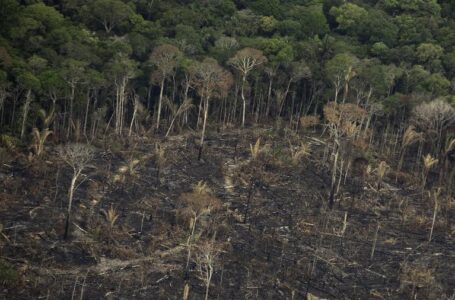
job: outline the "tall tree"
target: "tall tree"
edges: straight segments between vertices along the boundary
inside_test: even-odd
[[[182,56],[181,51],[176,47],[172,45],[168,44],[164,44],[155,48],[151,54],[149,60],[151,64],[155,66],[157,72],[156,76],[160,86],[160,91],[158,103],[158,107],[156,113],[156,129],[158,129],[160,124],[161,110],[162,108],[163,96],[165,81],[170,74],[174,71],[178,63]]]
[[[24,137],[31,103],[33,98],[33,92],[39,92],[41,88],[41,83],[38,74],[44,70],[48,62],[43,58],[37,55],[34,55],[28,59],[27,64],[20,72],[18,75],[17,80],[19,84],[25,91],[25,102],[22,109],[22,122],[21,126],[20,137],[22,138]]]
[[[221,67],[216,60],[207,57],[205,60],[195,66],[195,81],[197,85],[197,89],[200,96],[203,107],[203,119],[198,160],[201,160],[204,141],[209,109],[209,104],[211,99],[216,96],[221,96],[223,92],[224,92],[230,88],[230,86],[232,75]]]
[[[73,172],[72,175],[70,186],[68,190],[68,204],[64,235],[63,238],[65,239],[68,237],[69,229],[74,193],[78,187],[82,183],[78,183],[83,171],[88,167],[89,162],[93,159],[94,155],[94,150],[90,145],[82,144],[67,144],[67,145],[60,147],[58,153],[60,157],[64,162],[70,166]]]
[[[327,62],[325,67],[326,75],[334,87],[335,91],[334,98],[334,102],[337,103],[338,99],[339,93],[344,86],[345,90],[345,97],[347,94],[347,85],[352,78],[354,74],[354,69],[358,63],[358,59],[354,56],[346,53],[341,53],[343,54],[338,54]]]
[[[109,76],[113,81],[115,88],[115,103],[114,108],[115,124],[115,132],[119,135],[121,135],[123,130],[124,124],[125,112],[125,108],[127,101],[128,94],[127,89],[128,84],[130,80],[138,75],[138,63],[129,58],[126,54],[122,53],[117,55],[109,62],[108,67]]]
[[[241,87],[241,95],[243,103],[242,108],[242,128],[245,124],[246,106],[246,100],[244,91],[247,77],[253,69],[265,63],[267,60],[262,51],[252,48],[247,47],[237,52],[234,57],[229,60],[229,64],[233,66],[241,75],[242,80]]]
[[[69,58],[62,63],[62,68],[61,75],[69,88],[67,98],[69,102],[69,111],[67,111],[68,118],[67,119],[68,121],[67,138],[69,138],[71,134],[74,123],[74,103],[77,89],[79,85],[85,83],[85,74],[88,63],[84,61],[81,61]]]

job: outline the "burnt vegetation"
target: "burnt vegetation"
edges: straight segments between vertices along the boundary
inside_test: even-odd
[[[121,0],[35,1],[0,0],[0,299],[454,299],[455,295],[455,58],[453,1],[295,1],[264,0],[246,1],[125,1]]]

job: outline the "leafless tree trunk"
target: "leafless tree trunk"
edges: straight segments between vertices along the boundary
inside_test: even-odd
[[[221,247],[217,243],[213,237],[210,241],[205,241],[198,247],[198,251],[196,255],[196,262],[198,269],[200,278],[204,283],[206,287],[204,300],[208,300],[209,296],[209,290],[215,267],[217,263],[218,257],[221,252]]]
[[[121,78],[119,82],[116,82],[116,94],[115,117],[115,132],[119,135],[121,135],[123,130],[125,113],[124,115],[124,113],[127,95],[126,94],[126,87],[128,82],[128,78],[129,77],[125,76]]]
[[[69,189],[68,190],[68,201],[67,214],[65,224],[65,229],[63,238],[67,240],[69,229],[73,199],[74,197],[74,193],[79,185],[77,182],[81,176],[83,171],[87,167],[89,162],[93,159],[94,152],[90,145],[76,143],[74,144],[69,144],[64,146],[59,149],[59,154],[60,158],[72,168],[73,173]]]
[[[21,139],[24,137],[26,124],[30,107],[31,102],[32,100],[31,93],[31,89],[29,89],[26,94],[26,100],[23,109],[23,115],[22,120],[21,133],[20,135]]]
[[[75,91],[76,85],[73,81],[69,82],[70,87],[69,104],[68,126],[67,134],[67,138],[68,140],[71,134],[71,131],[73,123],[73,113],[74,105]]]
[[[243,128],[245,124],[246,106],[246,101],[244,93],[244,88],[246,80],[246,75],[245,73],[242,77],[241,91],[242,105],[242,126]]]
[[[90,99],[91,101],[90,94],[90,89],[88,89],[87,93],[86,102],[87,100],[86,107],[86,108],[84,120],[84,125],[83,130],[84,136],[87,136],[87,129],[88,119],[90,104]]]
[[[209,105],[209,98],[207,98],[205,102],[204,108],[203,125],[201,135],[200,145],[198,157],[198,160],[201,160],[202,156],[203,146],[205,135],[207,119],[208,115]]]
[[[161,79],[160,88],[160,92],[158,106],[157,113],[156,130],[160,129],[159,128],[162,105],[162,103],[164,88],[165,79],[164,75],[162,81]]]
[[[129,133],[128,136],[131,136],[132,133],[132,129],[134,122],[136,118],[137,113],[139,106],[139,102],[138,97],[136,94],[134,97],[134,105],[133,114],[130,125],[129,129]]]

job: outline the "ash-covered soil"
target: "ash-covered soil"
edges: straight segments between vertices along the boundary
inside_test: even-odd
[[[257,128],[209,134],[202,161],[197,160],[197,136],[190,133],[165,140],[153,137],[122,139],[112,137],[94,145],[97,155],[85,172],[75,194],[68,240],[63,240],[68,192],[72,171],[59,157],[54,146],[48,146],[44,156],[30,160],[26,155],[16,154],[13,160],[0,165],[0,298],[11,299],[182,299],[185,285],[189,286],[189,299],[205,299],[204,264],[200,259],[201,243],[207,241],[217,245],[219,250],[214,260],[208,299],[305,299],[312,296],[330,299],[452,299],[455,292],[455,202],[448,196],[441,199],[432,239],[428,242],[433,216],[433,204],[427,194],[422,192],[416,176],[404,176],[403,181],[388,175],[379,190],[376,172],[357,172],[354,167],[341,181],[333,209],[328,208],[331,174],[327,137],[313,133],[301,134]],[[221,200],[222,206],[199,217],[190,244],[191,224],[180,199],[201,181],[205,182],[212,197]],[[291,162],[289,147],[299,145],[302,140],[310,146],[311,152],[296,164]],[[165,147],[165,161],[157,174],[156,142]],[[250,146],[254,144],[261,137],[261,155],[255,160],[251,159]],[[368,162],[374,168],[380,159],[372,148]],[[109,209],[117,216],[113,224],[109,224]],[[189,246],[191,251],[188,267],[186,263]]]

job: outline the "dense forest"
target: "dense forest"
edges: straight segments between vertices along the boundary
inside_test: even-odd
[[[11,299],[101,299],[319,299],[455,299],[455,242],[455,2],[451,0],[124,0],[0,0],[0,297]]]
[[[330,101],[354,102],[374,115],[372,126],[378,117],[400,127],[414,105],[437,98],[453,101],[455,66],[455,10],[453,1],[352,1],[284,1],[274,0],[240,1],[223,0],[209,1],[127,1],[113,0],[91,1],[24,1],[2,0],[0,14],[0,87],[1,130],[4,138],[30,139],[33,127],[43,130],[42,114],[53,114],[52,127],[54,136],[66,140],[81,137],[92,139],[107,126],[120,134],[150,127],[154,121],[156,129],[170,134],[184,127],[194,128],[200,125],[204,109],[208,109],[208,121],[237,126],[282,118],[296,125],[300,117],[309,114],[320,114],[324,104]]]

